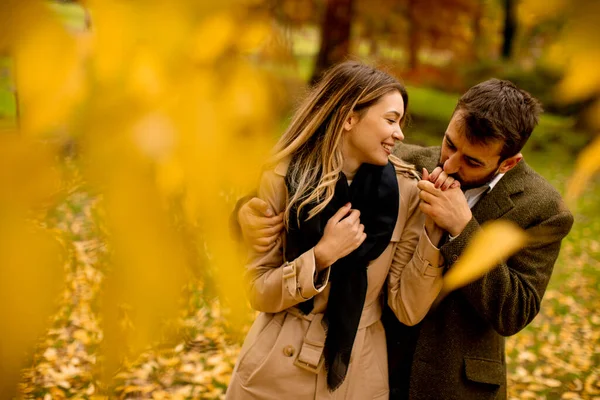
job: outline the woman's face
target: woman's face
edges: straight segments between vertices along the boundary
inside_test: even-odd
[[[363,163],[378,165],[386,165],[393,148],[397,141],[403,140],[404,136],[400,126],[400,122],[404,113],[404,102],[400,93],[396,90],[381,97],[378,102],[373,105],[364,112],[361,119],[356,113],[352,113],[344,125],[345,130],[342,145],[342,149],[344,156],[344,161],[359,166]]]

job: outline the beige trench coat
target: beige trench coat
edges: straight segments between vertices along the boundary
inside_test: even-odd
[[[399,217],[390,243],[381,255],[370,263],[368,269],[368,287],[365,303],[353,348],[348,372],[342,385],[334,392],[328,391],[322,353],[326,334],[321,321],[327,305],[329,269],[325,270],[315,278],[315,262],[312,248],[288,264],[283,260],[284,232],[280,237],[276,246],[266,253],[252,253],[247,264],[250,303],[256,310],[261,311],[249,332],[240,353],[227,393],[227,399],[278,399],[357,399],[385,399],[389,398],[386,341],[381,320],[381,293],[388,276],[388,302],[401,322],[413,326],[424,317],[441,288],[442,260],[438,249],[432,245],[423,228],[424,216],[418,209],[419,198],[414,175],[399,159],[391,157],[396,168],[400,194]],[[276,213],[283,211],[287,200],[287,189],[284,181],[289,161],[280,163],[274,170],[266,171],[262,176],[258,196],[269,203]],[[304,315],[294,306],[314,296],[314,308],[312,314]]]

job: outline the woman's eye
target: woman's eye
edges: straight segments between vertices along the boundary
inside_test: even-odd
[[[387,119],[387,120],[390,124],[394,124],[396,121],[392,119]]]

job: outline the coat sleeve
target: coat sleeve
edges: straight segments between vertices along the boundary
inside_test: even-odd
[[[294,260],[284,262],[283,254],[285,237],[285,231],[282,231],[273,248],[266,252],[258,252],[253,249],[249,249],[249,255],[246,267],[246,277],[248,297],[252,307],[258,311],[273,313],[279,312],[311,298],[324,290],[329,280],[329,267],[317,275],[314,253],[313,248],[307,251]],[[285,209],[287,190],[285,186],[284,177],[272,171],[265,171],[262,176],[257,196],[267,202],[277,214]]]
[[[438,248],[431,242],[424,228],[425,215],[419,209],[418,189],[414,180],[405,180],[410,183],[401,188],[401,196],[406,196],[406,201],[401,201],[400,218],[406,218],[406,222],[400,235],[400,239],[396,246],[389,272],[388,281],[388,304],[395,314],[399,321],[407,325],[414,325],[418,323],[424,318],[441,289],[443,268],[442,263],[443,259]]]
[[[559,254],[561,241],[568,233],[573,223],[573,217],[568,210],[562,209],[527,229],[528,234],[535,239],[532,244],[521,250],[478,280],[467,285],[460,290],[481,317],[489,322],[500,335],[507,336],[517,333],[530,323],[539,311],[542,298],[550,279],[554,264]],[[460,235],[440,248],[448,265],[453,264],[466,247],[470,239],[480,228],[478,221],[473,217]]]

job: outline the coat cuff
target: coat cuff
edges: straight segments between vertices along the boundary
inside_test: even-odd
[[[445,260],[448,267],[455,263],[458,259],[474,234],[481,229],[479,224],[473,216],[467,225],[459,235],[454,238],[454,240],[448,242],[441,246],[440,250]]]
[[[292,285],[296,287],[289,292],[293,291],[299,294],[302,299],[307,300],[322,292],[325,288],[328,282],[331,268],[327,268],[319,273],[317,273],[315,257],[313,248],[311,248],[293,261],[292,263],[288,264],[291,268],[284,274],[284,282],[289,290]]]
[[[418,242],[416,250],[417,257],[422,261],[420,269],[420,273],[425,276],[431,276],[435,277],[441,275],[443,272],[443,258],[439,249],[433,245],[424,228]]]

